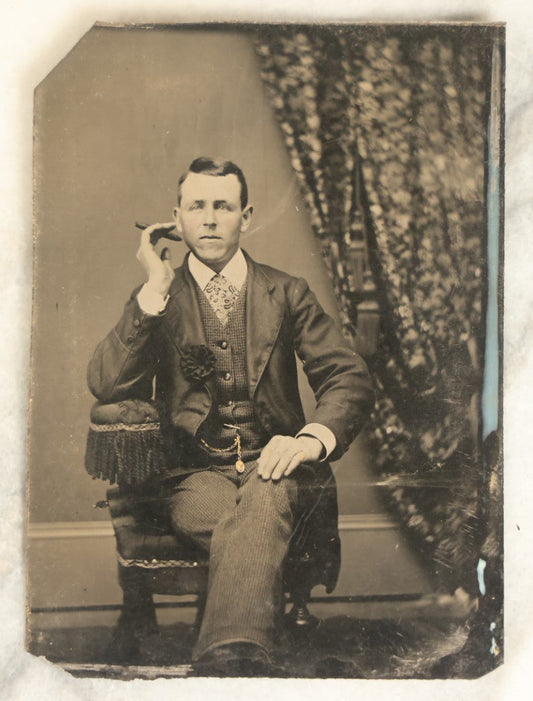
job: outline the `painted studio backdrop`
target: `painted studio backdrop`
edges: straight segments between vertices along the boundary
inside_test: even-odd
[[[500,193],[499,161],[503,31],[495,26],[342,26],[172,27],[93,27],[35,91],[35,244],[29,484],[29,603],[35,612],[32,627],[62,625],[79,607],[93,607],[95,620],[121,601],[114,566],[114,543],[107,512],[93,506],[105,498],[106,483],[92,479],[83,469],[90,405],[94,404],[84,376],[95,345],[119,318],[125,299],[144,276],[135,256],[139,235],[134,222],[169,221],[175,203],[177,178],[197,155],[223,156],[242,166],[256,214],[242,244],[254,259],[306,278],[318,298],[369,364],[379,396],[369,427],[335,467],[343,551],[337,598],[458,596],[496,623],[486,643],[501,646],[501,503],[498,320],[497,302]],[[179,265],[186,250],[182,242],[170,244],[173,264]],[[478,623],[469,619],[464,628],[463,646]],[[302,380],[305,408],[312,407],[313,397]]]

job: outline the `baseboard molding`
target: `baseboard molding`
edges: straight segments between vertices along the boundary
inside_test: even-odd
[[[112,524],[106,521],[69,521],[65,522],[37,522],[28,524],[28,539],[59,539],[112,537],[114,534]],[[344,514],[339,517],[339,531],[374,530],[395,529],[399,525],[385,514]]]
[[[399,526],[398,522],[391,518],[387,514],[379,513],[369,513],[365,514],[341,514],[339,517],[339,529],[342,533],[344,531],[363,530],[386,530],[397,529]]]
[[[76,522],[44,522],[28,524],[27,536],[29,604],[33,609],[119,605],[122,596],[117,576],[115,539],[111,521],[103,520]],[[339,520],[342,545],[341,570],[334,596],[346,597],[391,596],[419,594],[431,591],[431,583],[404,539],[400,526],[386,514],[342,514]]]
[[[28,524],[27,534],[29,539],[58,539],[107,537],[111,537],[114,535],[112,523],[104,521],[68,521],[66,522],[38,522]]]

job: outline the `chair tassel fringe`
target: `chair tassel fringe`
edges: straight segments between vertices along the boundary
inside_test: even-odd
[[[85,470],[95,479],[107,480],[112,484],[117,483],[122,486],[131,486],[138,485],[150,478],[165,473],[167,468],[162,437],[158,425],[151,429],[143,426],[136,430],[130,426],[126,428],[105,427],[94,425],[89,429],[85,457]]]

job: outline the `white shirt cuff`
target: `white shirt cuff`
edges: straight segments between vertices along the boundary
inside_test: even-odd
[[[303,427],[296,436],[296,438],[303,435],[309,435],[318,439],[322,444],[325,450],[325,455],[321,458],[321,462],[326,460],[336,447],[337,442],[334,433],[327,427],[319,423],[310,423]]]
[[[145,283],[137,295],[137,301],[142,311],[146,314],[156,316],[160,314],[165,310],[169,298],[169,294],[165,297],[151,289],[149,285]]]

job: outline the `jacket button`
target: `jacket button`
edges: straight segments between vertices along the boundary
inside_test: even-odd
[[[229,381],[231,378],[231,373],[229,372],[225,372],[223,376],[224,380]]]
[[[127,342],[131,344],[132,342],[133,344],[134,338],[134,337],[130,335],[130,336],[127,337]]]
[[[219,342],[219,346],[224,350],[228,348],[228,342],[224,340]]]
[[[139,319],[135,319],[133,323],[134,327],[138,328],[141,324],[141,323]]]

